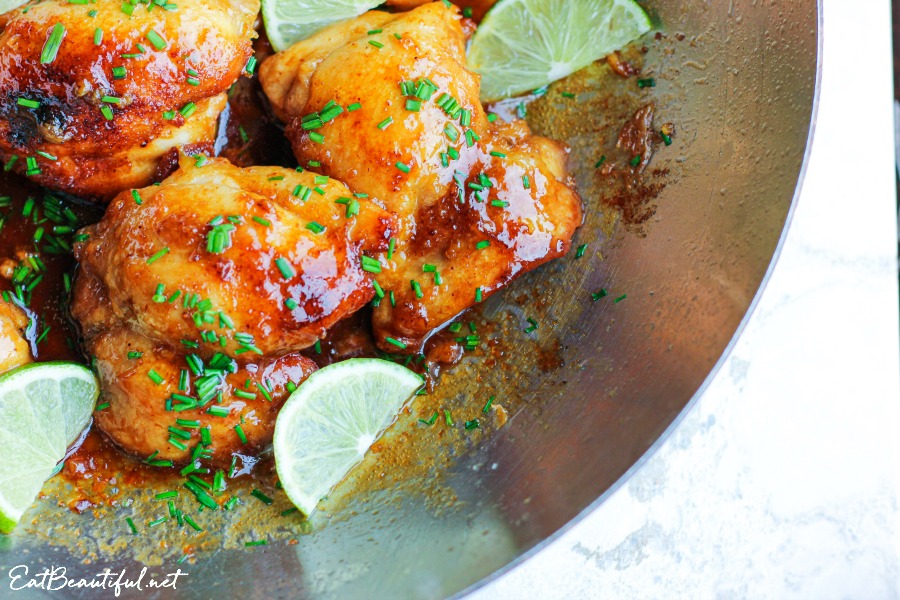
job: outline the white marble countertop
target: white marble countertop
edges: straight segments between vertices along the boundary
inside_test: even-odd
[[[645,466],[593,513],[528,561],[470,596],[471,600],[538,598],[864,598],[868,600],[900,597],[900,350],[892,94],[891,6],[888,0],[824,0],[824,73],[816,135],[802,194],[778,263],[756,309],[735,348],[691,412]]]

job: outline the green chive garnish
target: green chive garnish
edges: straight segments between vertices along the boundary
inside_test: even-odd
[[[66,32],[65,26],[61,23],[56,23],[51,30],[49,35],[43,47],[40,57],[40,64],[50,64],[56,59],[58,52]]]
[[[290,263],[283,257],[278,257],[275,261],[276,266],[284,279],[290,279],[296,275],[296,272]]]

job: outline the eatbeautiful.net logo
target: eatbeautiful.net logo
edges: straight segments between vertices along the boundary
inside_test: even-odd
[[[125,590],[141,591],[159,589],[170,589],[175,590],[182,577],[186,577],[188,573],[178,569],[174,572],[163,575],[149,574],[147,568],[143,567],[137,575],[129,574],[126,569],[112,571],[107,568],[96,574],[84,577],[70,575],[65,566],[53,566],[40,569],[31,569],[26,565],[19,565],[10,569],[8,573],[10,590],[15,591],[30,589],[39,589],[47,591],[61,591],[82,588],[104,590],[111,590],[117,598]]]

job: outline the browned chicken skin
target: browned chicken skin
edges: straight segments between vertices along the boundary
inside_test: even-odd
[[[393,252],[379,255],[381,272],[375,277],[386,295],[374,312],[373,323],[378,344],[385,350],[416,352],[430,332],[509,283],[515,277],[565,253],[582,218],[581,202],[566,171],[566,149],[549,139],[532,135],[524,121],[491,123],[479,101],[479,78],[465,67],[465,36],[458,10],[437,1],[396,16],[373,11],[354,20],[332,26],[262,63],[260,78],[277,114],[289,120],[287,132],[300,164],[318,160],[324,172],[381,201],[400,221]],[[349,109],[317,128],[311,113],[322,113],[330,101]]]
[[[32,358],[29,345],[23,334],[28,322],[26,315],[15,305],[7,302],[0,298],[0,373],[31,362]]]
[[[217,119],[226,102],[225,92],[238,79],[252,53],[253,25],[259,6],[258,0],[181,0],[167,9],[154,3],[137,3],[129,17],[120,0],[93,0],[85,5],[61,0],[43,0],[0,16],[0,156],[8,166],[48,187],[107,200],[124,189],[150,184],[161,158],[178,147],[211,145],[215,139]],[[55,32],[62,37],[55,55],[49,46]]]
[[[224,434],[212,443],[213,459],[221,462],[241,448],[264,446],[271,438],[276,410],[288,395],[288,383],[297,384],[313,370],[315,364],[295,353],[315,343],[333,323],[364,306],[375,293],[370,277],[361,267],[361,251],[377,252],[386,248],[391,232],[391,219],[377,204],[354,197],[343,184],[323,176],[275,167],[238,168],[221,159],[196,160],[185,156],[178,171],[159,185],[123,193],[113,200],[101,222],[82,231],[90,238],[76,245],[75,253],[80,265],[72,311],[81,326],[89,354],[96,357],[107,408],[97,413],[98,426],[120,445],[140,455],[159,451],[158,458],[183,460],[189,451],[167,441],[176,418],[197,419]],[[202,392],[212,383],[200,384],[204,373],[223,370],[217,364],[235,365],[217,375],[215,390],[224,393],[221,405]],[[200,401],[200,408],[166,410],[167,399],[183,402],[172,393]],[[208,412],[210,406],[229,406],[242,403],[225,418]],[[189,392],[177,390],[182,370],[193,371]],[[248,442],[243,444],[233,427],[240,423]],[[196,434],[184,446],[196,445]]]

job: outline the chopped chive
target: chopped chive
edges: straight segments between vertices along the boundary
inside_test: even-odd
[[[361,107],[361,103],[357,102],[347,106],[347,110],[348,112],[352,112],[360,109]]]
[[[595,163],[595,168],[600,168],[605,162],[607,157],[605,155],[601,155],[600,159]]]
[[[257,488],[255,488],[251,491],[251,495],[253,496],[262,502],[267,505],[273,505],[273,499],[269,497]]]
[[[395,339],[390,337],[386,337],[385,342],[395,346],[401,349],[406,349],[408,345]]]
[[[147,32],[146,37],[154,47],[158,50],[162,50],[167,47],[167,43],[165,39],[156,31],[151,29],[151,30]]]
[[[149,369],[148,376],[156,385],[160,385],[164,382],[164,378],[158,374],[154,369]]]
[[[258,546],[267,545],[267,540],[258,540],[254,541],[251,541],[245,542],[245,547],[253,547]]]
[[[593,301],[597,301],[607,296],[608,294],[607,290],[605,288],[601,288],[601,290],[597,292],[591,294],[592,299]]]
[[[290,279],[296,275],[296,272],[290,263],[283,257],[280,257],[275,260],[275,264],[282,276],[285,280]]]
[[[399,170],[403,172],[408,174],[411,170],[411,167],[410,167],[403,163],[399,161],[395,163],[395,167]]]
[[[623,294],[615,299],[614,298],[614,303],[618,303],[627,298],[627,294]]]
[[[641,162],[642,160],[642,156],[640,155],[636,155],[631,159],[629,164],[633,167],[637,167]]]
[[[307,224],[306,228],[311,231],[315,234],[320,234],[322,233],[327,229],[319,223],[313,221]]]
[[[22,97],[17,98],[17,104],[27,108],[36,109],[40,107],[40,102],[38,101]]]
[[[252,219],[256,222],[264,226],[265,227],[269,227],[271,226],[271,222],[266,219],[257,216],[253,216]]]
[[[314,131],[309,133],[309,139],[314,142],[318,144],[324,144],[325,139],[324,135]]]
[[[214,406],[216,405],[210,407],[207,411],[207,413],[213,416],[220,417],[227,417],[230,413],[230,409],[220,406]]]
[[[576,249],[575,258],[579,258],[583,257],[588,247],[588,244],[581,244],[583,245],[579,245]]]
[[[165,247],[146,260],[146,264],[150,265],[166,255],[171,251],[168,247]]]
[[[389,116],[378,124],[376,127],[379,129],[383,131],[384,130],[393,123],[393,119]]]
[[[538,328],[538,322],[534,319],[530,317],[526,320],[530,325],[523,331],[526,333],[530,333],[534,331]]]
[[[381,266],[379,262],[375,259],[365,255],[363,255],[361,259],[361,265],[363,270],[367,272],[374,273],[381,273]]]
[[[43,47],[40,57],[40,64],[50,64],[56,59],[58,52],[66,32],[65,26],[61,23],[56,23],[51,30]]]
[[[178,491],[172,490],[171,491],[163,492],[155,495],[154,497],[157,499],[167,499],[179,496],[178,495]]]
[[[125,520],[129,527],[133,535],[138,535],[138,531],[133,521],[129,516]]]
[[[179,112],[184,118],[190,117],[196,110],[196,104],[192,102],[189,102],[180,109]]]
[[[638,79],[637,84],[639,88],[655,87],[656,83],[654,78],[647,78],[645,79]]]
[[[108,122],[114,119],[114,114],[112,110],[109,106],[104,104],[100,108],[101,113]]]
[[[240,424],[236,425],[235,425],[234,429],[238,436],[241,441],[242,444],[247,444],[247,438]]]
[[[488,240],[481,240],[483,241],[479,241],[476,245],[476,249],[481,250],[486,248],[490,246],[490,241]]]
[[[482,413],[487,414],[489,411],[495,399],[495,396],[490,396],[488,400],[484,406],[482,410]]]
[[[498,151],[491,151],[489,155],[500,158],[505,158],[508,156],[507,155]]]
[[[522,177],[523,185],[524,189],[530,189],[530,180],[527,174]]]
[[[202,533],[203,529],[188,515],[183,515],[183,518],[185,522],[195,530]]]
[[[480,424],[479,420],[476,418],[465,422],[464,425],[465,430],[471,430],[479,428]]]
[[[384,48],[384,44],[381,43],[375,40],[369,40],[368,43],[378,49]]]
[[[454,423],[451,416],[450,411],[446,409],[444,409],[445,423],[449,426],[453,426]]]
[[[477,287],[476,289],[475,296],[475,301],[476,303],[480,303],[482,301],[483,297],[483,292],[481,287]]]

